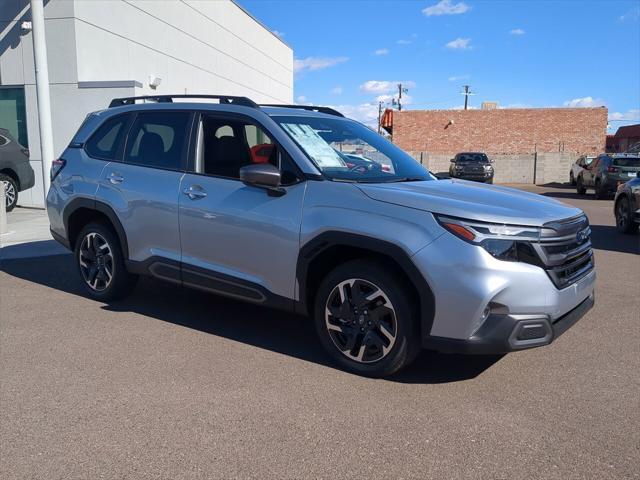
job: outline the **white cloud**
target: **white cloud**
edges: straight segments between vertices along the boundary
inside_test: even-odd
[[[298,74],[310,71],[316,71],[331,67],[349,61],[348,57],[340,56],[342,57],[307,57],[303,59],[294,59],[294,73]]]
[[[378,103],[367,103],[355,105],[346,104],[348,105],[328,105],[328,106],[337,110],[347,117],[361,122],[375,129],[377,128],[378,110]]]
[[[511,29],[509,33],[512,35],[521,36],[525,34],[526,33],[525,30],[524,30],[520,28]]]
[[[405,45],[412,44],[417,37],[418,39],[418,34],[414,33],[408,38],[402,39],[397,40],[396,43],[400,45]]]
[[[470,44],[471,40],[470,38],[458,38],[449,42],[445,45],[447,48],[452,49],[467,50],[473,48]]]
[[[343,89],[341,86],[337,86],[333,88],[330,93],[334,95],[339,95],[343,93]]]
[[[631,21],[640,19],[640,6],[639,6],[630,10],[624,14],[619,16],[618,19],[620,22]]]
[[[277,30],[273,30],[272,33],[276,35],[277,37],[282,38],[285,36],[285,33]]]
[[[422,13],[427,16],[433,16],[450,15],[461,14],[465,13],[470,10],[469,6],[463,2],[453,3],[452,0],[441,0],[436,4],[432,5],[423,9]]]
[[[386,48],[382,48],[374,51],[373,54],[377,56],[387,55],[389,52],[390,51]]]
[[[448,81],[453,82],[462,80],[466,80],[470,78],[470,76],[465,74],[465,75],[450,76],[448,79]]]
[[[307,98],[303,95],[301,95],[297,97],[296,100],[297,103],[305,103],[307,102]]]
[[[398,83],[402,84],[404,88],[415,88],[415,82],[411,81],[388,81],[370,80],[359,86],[362,92],[373,94],[383,94],[392,92],[397,91]]]
[[[584,108],[604,106],[606,105],[604,100],[591,97],[592,96],[577,98],[563,102],[563,106],[571,108]]]
[[[631,109],[626,112],[613,112],[609,114],[609,121],[640,121],[640,109]]]

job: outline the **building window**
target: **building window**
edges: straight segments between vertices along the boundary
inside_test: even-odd
[[[28,148],[27,126],[26,120],[25,96],[23,87],[0,87],[0,128],[6,129],[23,147]]]

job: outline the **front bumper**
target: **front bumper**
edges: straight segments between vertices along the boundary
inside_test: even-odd
[[[594,306],[596,294],[592,293],[575,308],[554,321],[545,316],[527,315],[490,315],[479,330],[471,337],[463,340],[440,337],[429,337],[424,343],[425,347],[445,353],[480,354],[501,354],[550,344],[577,322]]]
[[[562,288],[556,287],[544,269],[527,263],[497,260],[481,247],[471,245],[447,233],[413,255],[414,262],[430,286],[435,300],[435,309],[432,324],[422,326],[422,342],[424,347],[447,352],[458,352],[496,354],[549,344],[587,312],[593,304],[596,273],[593,268],[578,280]]]

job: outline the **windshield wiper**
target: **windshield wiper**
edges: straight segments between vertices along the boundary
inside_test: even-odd
[[[402,178],[398,178],[390,180],[385,181],[385,183],[410,182],[419,181],[424,181],[427,179],[423,177],[400,177]]]

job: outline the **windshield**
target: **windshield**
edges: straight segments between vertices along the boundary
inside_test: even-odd
[[[614,165],[622,167],[640,167],[640,158],[636,157],[614,157],[613,161],[613,165]]]
[[[275,115],[274,119],[308,156],[326,177],[338,181],[363,182],[372,183],[406,181],[432,180],[436,179],[424,167],[399,148],[363,125],[347,119],[298,116],[287,117]]]
[[[462,154],[458,154],[456,158],[456,163],[487,163],[489,162],[488,158],[485,154],[481,153],[464,153]]]

